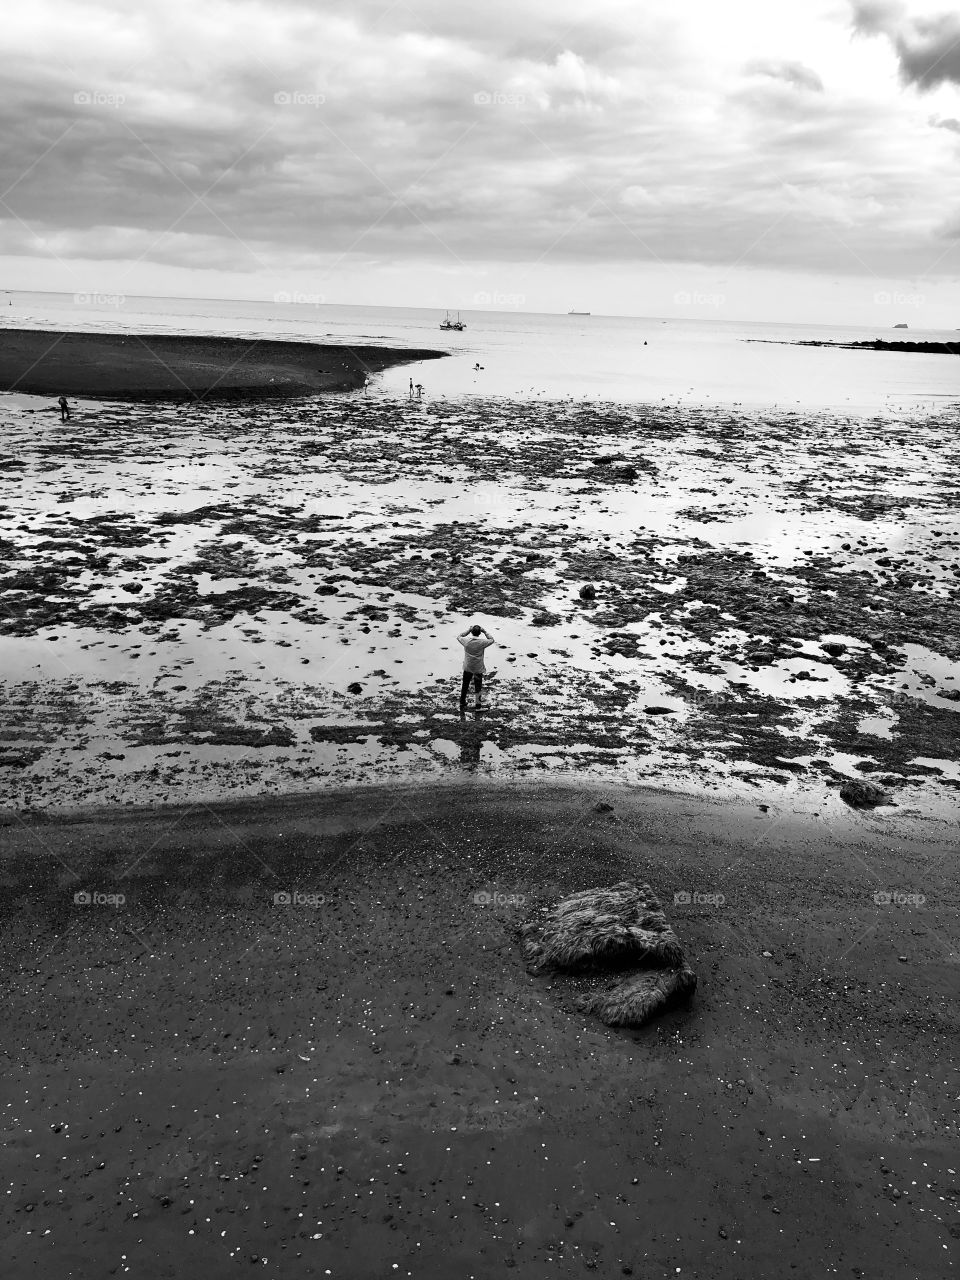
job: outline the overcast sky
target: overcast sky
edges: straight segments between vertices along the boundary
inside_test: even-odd
[[[574,0],[348,0],[302,4],[287,0],[32,0],[5,11],[0,288],[262,298],[281,293],[336,302],[608,312],[960,327],[960,14],[945,0]]]

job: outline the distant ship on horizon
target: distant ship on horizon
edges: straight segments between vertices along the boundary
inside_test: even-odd
[[[591,312],[587,311],[569,310],[567,314],[573,316],[590,316]]]

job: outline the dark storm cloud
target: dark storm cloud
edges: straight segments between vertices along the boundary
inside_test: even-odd
[[[855,28],[864,35],[886,35],[896,51],[902,81],[928,91],[944,83],[960,84],[960,13],[948,12],[932,17],[908,17],[900,4],[883,3],[878,0],[853,0]]]

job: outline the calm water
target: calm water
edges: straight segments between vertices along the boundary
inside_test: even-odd
[[[47,293],[5,293],[0,300],[0,323],[10,327],[204,334],[427,347],[452,353],[450,359],[403,367],[378,376],[371,394],[405,394],[410,376],[424,384],[427,397],[472,395],[554,399],[568,397],[609,401],[833,407],[859,412],[935,409],[960,401],[960,359],[948,356],[832,350],[778,344],[805,339],[846,341],[901,337],[913,340],[955,341],[957,331],[894,331],[887,325],[865,328],[652,318],[550,315],[511,312],[462,312],[467,328],[462,334],[440,331],[441,313],[433,310],[313,305],[308,301],[266,302],[72,295]]]

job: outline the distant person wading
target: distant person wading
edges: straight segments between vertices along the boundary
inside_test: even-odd
[[[61,413],[61,421],[66,421],[70,416],[67,398],[61,394],[58,401]]]
[[[483,676],[485,672],[484,655],[485,649],[494,643],[493,637],[485,629],[477,624],[457,637],[464,648],[464,656],[460,704],[461,708],[465,707],[468,689],[472,678],[476,696],[476,707],[480,708]]]

